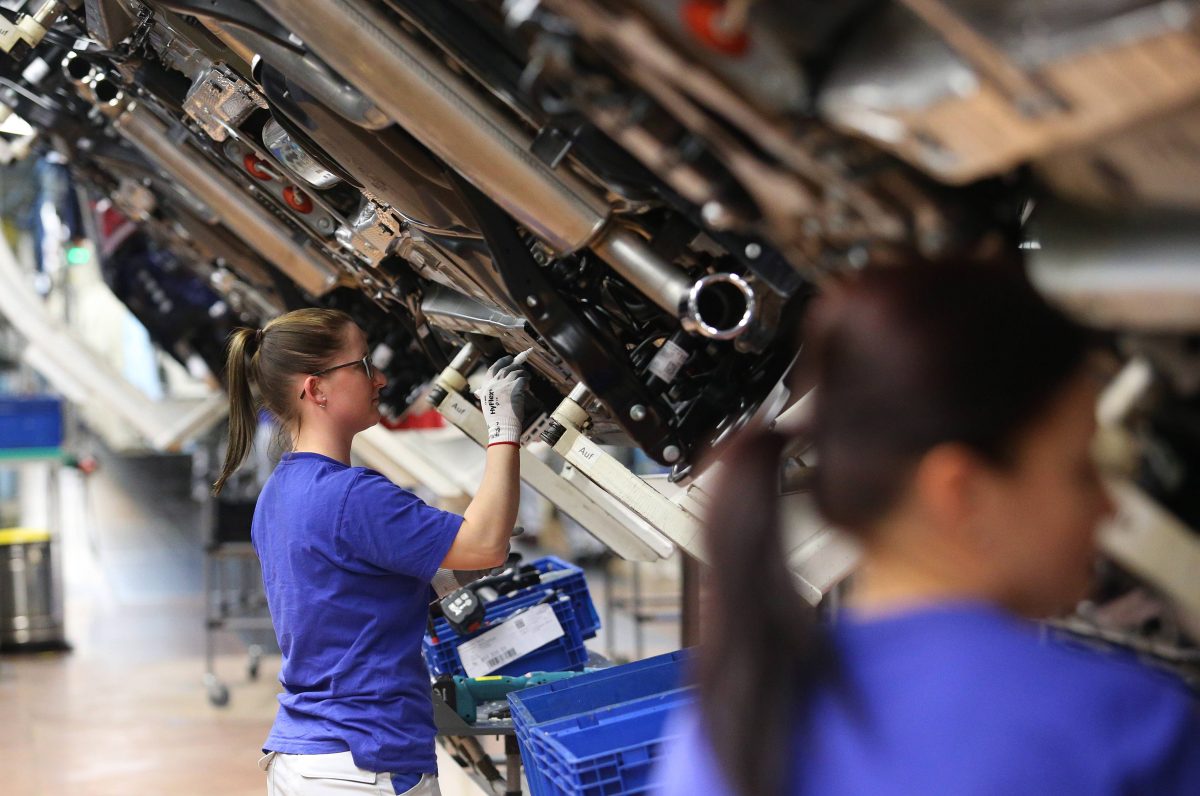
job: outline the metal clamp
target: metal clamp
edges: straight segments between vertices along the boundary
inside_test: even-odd
[[[607,505],[604,493],[589,493],[554,470],[523,446],[519,449],[521,478],[554,505],[570,516],[623,559],[638,561],[653,561],[670,556],[674,550],[673,540],[663,535],[655,526],[623,513],[617,505]],[[464,395],[467,385],[467,376],[482,356],[475,347],[469,344],[461,349],[449,366],[437,377],[429,400],[447,420],[482,447],[487,445],[487,431],[482,412],[476,402]]]
[[[0,17],[0,49],[20,57],[21,47],[33,48],[37,46],[45,36],[47,29],[67,7],[66,3],[59,0],[48,0],[32,14],[20,16],[15,23]]]
[[[590,393],[584,385],[579,385],[551,414],[552,448],[577,470],[599,486],[619,503],[686,552],[702,561],[707,557],[701,538],[701,523],[698,517],[671,500],[599,447],[581,432],[588,418],[585,408]]]

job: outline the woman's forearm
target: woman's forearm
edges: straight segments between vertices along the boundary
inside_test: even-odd
[[[443,564],[447,569],[478,569],[501,565],[505,560],[519,505],[519,448],[511,443],[487,447],[485,468],[479,488],[464,513],[464,522]]]

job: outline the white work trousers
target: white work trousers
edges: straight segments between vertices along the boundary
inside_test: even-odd
[[[349,751],[334,754],[295,755],[272,752],[262,758],[258,764],[267,774],[267,796],[393,796],[394,792],[390,774],[367,771],[356,766]],[[403,796],[441,796],[436,776],[425,774],[415,787],[404,792]]]

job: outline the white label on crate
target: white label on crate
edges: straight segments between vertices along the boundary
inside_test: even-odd
[[[468,677],[483,676],[565,635],[551,604],[542,604],[507,619],[499,625],[477,637],[461,644],[457,649],[465,671]]]

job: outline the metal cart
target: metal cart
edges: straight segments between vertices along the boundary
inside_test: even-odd
[[[229,689],[216,673],[216,635],[222,632],[234,633],[245,643],[247,651],[247,674],[250,680],[257,679],[262,655],[278,650],[262,583],[259,562],[251,544],[250,532],[255,500],[242,498],[230,499],[212,498],[206,504],[208,535],[205,551],[205,595],[206,609],[205,632],[205,654],[206,668],[204,681],[209,701],[215,706],[223,706],[229,703]]]

